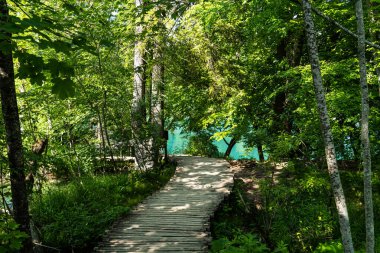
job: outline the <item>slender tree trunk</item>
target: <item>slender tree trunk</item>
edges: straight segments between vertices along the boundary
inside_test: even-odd
[[[105,136],[109,150],[111,158],[111,161],[113,165],[114,169],[116,169],[116,164],[114,158],[113,152],[108,133],[107,124],[107,117],[106,113],[107,109],[107,91],[103,89],[103,104],[101,108],[101,112],[102,120],[98,121],[101,122],[103,119],[102,137],[104,142],[104,137]],[[99,71],[102,78],[103,79],[104,79],[104,75],[101,58],[100,51],[100,46],[98,46],[98,50],[97,54]],[[104,153],[106,153],[106,149],[105,144],[103,141],[104,147]],[[103,134],[103,129],[104,131],[104,135]],[[103,156],[106,157],[106,156],[107,155]]]
[[[305,26],[310,59],[312,75],[320,118],[322,127],[325,146],[326,159],[331,182],[331,186],[336,206],[339,216],[340,229],[342,237],[343,246],[346,253],[354,252],[351,234],[349,219],[345,198],[341,182],[336,159],[335,150],[330,124],[330,120],[328,115],[321,73],[316,39],[313,20],[312,19],[311,8],[310,3],[306,0],[302,0],[303,5]]]
[[[262,144],[259,144],[257,145],[259,157],[260,162],[264,162],[265,160],[263,149],[263,148]]]
[[[228,144],[227,148],[225,152],[224,157],[227,158],[229,157],[231,153],[233,148],[237,142],[238,141],[234,138],[232,138]]]
[[[373,202],[372,198],[371,161],[369,131],[369,103],[367,79],[366,66],[366,59],[365,54],[366,50],[365,45],[365,30],[363,16],[362,0],[356,0],[357,31],[358,35],[358,52],[360,72],[361,100],[362,104],[361,131],[362,155],[362,160],[364,175],[364,194],[366,225],[366,253],[374,253],[375,240],[374,229],[374,225]]]
[[[38,169],[39,165],[38,162],[41,158],[44,151],[47,150],[48,141],[47,137],[46,139],[40,139],[36,141],[35,142],[32,146],[32,152],[33,152],[35,156],[32,160],[32,169],[26,177],[26,180],[27,192],[30,196],[33,192],[33,188],[35,184],[36,186],[36,190],[40,195],[42,192],[42,184],[41,175],[38,175]],[[35,183],[35,178],[40,180]]]
[[[102,119],[100,113],[99,109],[97,108],[96,107],[97,117],[98,115],[99,131],[99,136],[101,139],[101,150],[103,150],[103,163],[104,169],[106,166],[106,147],[104,135]]]
[[[163,123],[163,92],[164,82],[163,77],[164,71],[163,62],[162,43],[160,43],[160,38],[157,38],[155,42],[153,55],[153,59],[154,63],[152,71],[152,79],[151,108],[151,112],[153,140],[153,157],[154,165],[157,166],[159,162],[159,152],[161,146],[162,148],[164,144],[163,135],[164,128]]]
[[[114,169],[116,169],[116,163],[114,159],[113,150],[111,145],[109,136],[108,132],[107,123],[107,116],[106,112],[107,106],[107,93],[105,90],[103,93],[103,103],[102,110],[103,122],[104,134],[106,138],[107,143],[109,150],[111,158],[111,161],[113,165]]]
[[[16,222],[20,225],[19,229],[29,235],[28,239],[24,241],[22,252],[30,252],[32,249],[32,244],[30,228],[30,221],[27,194],[25,179],[24,165],[23,150],[20,125],[15,86],[13,60],[11,48],[12,42],[11,34],[0,30],[2,50],[0,50],[0,90],[2,110],[5,126],[9,165],[10,171],[11,187],[13,206],[13,216]],[[0,20],[0,27],[8,23],[9,21],[9,13],[6,0],[0,0],[0,9],[1,13]]]
[[[106,136],[107,143],[110,153],[111,159],[114,169],[116,169],[116,165],[113,154],[112,146],[111,146],[107,128],[107,119],[106,115],[107,103],[107,91],[105,90],[103,90],[103,106],[101,107],[101,111],[103,123],[103,127],[105,138]],[[97,54],[99,70],[102,79],[104,79],[104,75],[101,58],[100,51],[100,46],[98,46],[98,50]],[[104,152],[106,152],[106,149],[104,145]],[[102,135],[103,137],[103,133],[102,131]]]
[[[141,169],[150,169],[153,165],[149,148],[151,146],[151,142],[150,138],[147,138],[147,134],[145,133],[146,127],[146,117],[145,94],[144,60],[143,58],[144,52],[143,43],[141,38],[143,30],[143,26],[141,24],[137,24],[135,33],[136,37],[135,47],[134,52],[134,84],[132,105],[131,114],[131,118],[132,138],[135,154],[136,165]],[[135,4],[137,11],[141,13],[141,9],[143,5],[143,0],[135,0]]]

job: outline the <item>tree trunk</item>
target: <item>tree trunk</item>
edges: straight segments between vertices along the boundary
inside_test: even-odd
[[[265,160],[264,155],[263,148],[261,144],[259,144],[257,145],[259,157],[260,162],[264,162]]]
[[[366,225],[366,253],[374,253],[375,240],[374,231],[374,223],[373,204],[372,197],[371,164],[370,144],[369,135],[369,103],[367,79],[366,66],[366,59],[365,54],[366,50],[365,45],[365,32],[363,16],[362,0],[357,0],[356,3],[357,29],[358,37],[358,53],[360,72],[361,100],[362,104],[361,131],[362,155],[362,160],[364,175],[364,194]]]
[[[113,151],[110,140],[108,132],[107,123],[107,116],[106,112],[107,104],[107,93],[105,90],[103,93],[103,104],[102,108],[103,124],[104,134],[106,138],[107,143],[109,150],[112,164],[114,169],[116,170],[117,166],[114,158]]]
[[[154,63],[152,71],[152,79],[151,106],[151,118],[152,128],[153,146],[152,144],[153,152],[152,150],[154,166],[157,166],[159,162],[159,153],[160,147],[162,147],[166,144],[164,140],[163,109],[163,95],[164,83],[163,76],[164,72],[163,61],[162,44],[158,37],[155,42],[153,55],[153,59]]]
[[[143,57],[144,53],[143,43],[141,39],[143,28],[142,24],[138,24],[135,31],[136,39],[134,53],[134,81],[133,96],[131,112],[131,118],[132,138],[135,154],[136,165],[141,169],[148,169],[153,167],[150,151],[148,150],[151,145],[151,140],[147,136],[145,132],[146,124],[145,88],[144,67],[144,61]],[[135,4],[137,11],[141,15],[141,9],[143,5],[143,0],[135,0]]]
[[[162,107],[161,116],[161,128],[162,126],[161,132],[161,136],[163,141],[164,153],[164,157],[166,163],[168,160],[168,152],[167,145],[168,137],[168,133],[169,132],[165,131],[165,104],[164,99],[165,91],[165,87],[163,84],[161,92],[162,99],[161,100],[161,109]]]
[[[111,158],[111,161],[114,169],[116,169],[116,164],[114,158],[113,152],[108,133],[106,112],[107,106],[107,91],[105,90],[103,90],[103,104],[101,108],[101,112],[103,121],[103,125],[104,135],[103,137],[103,131],[102,134],[103,138],[106,137],[107,143],[109,150]],[[97,54],[99,70],[102,79],[104,79],[104,75],[103,71],[101,58],[100,51],[99,45]],[[106,149],[104,145],[104,152],[106,152]]]
[[[293,31],[292,33],[288,33],[280,42],[277,47],[277,52],[276,56],[279,61],[286,59],[290,67],[294,68],[300,65],[301,61],[303,45],[304,45],[304,32],[300,31]],[[283,91],[278,93],[275,98],[273,105],[273,107],[275,114],[275,121],[282,122],[274,125],[278,127],[277,131],[284,131],[289,134],[291,134],[293,127],[293,115],[287,111],[290,91],[287,88]],[[284,82],[287,83],[289,82],[288,78],[285,78]]]
[[[227,158],[229,157],[231,153],[233,148],[237,142],[238,141],[234,138],[232,138],[228,144],[228,146],[225,152],[224,157]]]
[[[24,168],[23,148],[22,143],[19,117],[15,86],[13,60],[11,48],[12,42],[11,34],[0,30],[2,50],[0,50],[0,90],[2,110],[4,121],[6,134],[6,138],[8,150],[8,158],[10,171],[11,187],[13,207],[13,216],[16,222],[20,225],[19,229],[30,236],[24,242],[22,252],[30,252],[32,249],[32,244],[30,228],[30,221]],[[0,27],[8,23],[9,21],[9,13],[6,0],[0,0],[0,9],[1,13],[0,20]]]
[[[32,151],[35,155],[32,160],[32,169],[26,177],[26,182],[27,192],[30,196],[33,192],[33,188],[35,184],[36,186],[36,190],[40,195],[42,192],[42,184],[41,175],[38,175],[38,166],[39,166],[38,162],[41,158],[44,151],[47,150],[48,141],[47,137],[46,139],[42,139],[36,140],[34,144],[32,146]],[[35,178],[40,180],[35,183]]]
[[[330,125],[330,120],[328,115],[321,73],[316,39],[313,20],[312,19],[310,3],[306,0],[302,0],[303,5],[305,26],[312,74],[318,109],[322,127],[325,146],[325,150],[328,169],[331,181],[331,186],[336,206],[339,216],[340,229],[342,237],[343,246],[346,253],[354,252],[350,228],[349,219],[345,198],[338,169],[333,138]]]
[[[98,137],[101,141],[101,147],[100,152],[104,151],[103,152],[103,163],[104,169],[106,166],[106,148],[104,135],[103,128],[102,119],[101,117],[99,108],[96,108],[96,109],[98,120],[99,127],[98,132]]]

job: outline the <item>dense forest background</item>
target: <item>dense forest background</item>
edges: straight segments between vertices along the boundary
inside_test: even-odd
[[[313,84],[308,47],[308,32],[305,28],[304,9],[306,1],[288,0],[164,0],[140,1],[54,0],[10,1],[0,0],[0,61],[7,62],[8,56],[12,55],[22,142],[26,194],[36,232],[44,244],[63,249],[84,248],[92,244],[85,240],[95,240],[103,231],[87,231],[89,239],[78,233],[81,229],[63,228],[67,213],[48,221],[49,215],[63,208],[65,203],[57,204],[62,196],[69,195],[89,178],[125,170],[128,166],[121,157],[136,156],[140,169],[162,168],[164,163],[159,154],[165,154],[165,130],[181,129],[192,134],[187,150],[189,154],[228,157],[236,142],[243,141],[248,149],[257,148],[262,162],[266,153],[270,162],[289,162],[289,173],[303,173],[311,180],[302,181],[304,191],[314,199],[321,195],[325,198],[327,207],[314,203],[314,208],[320,208],[316,215],[325,222],[313,235],[316,239],[302,239],[310,230],[298,231],[290,238],[279,238],[284,231],[268,226],[262,238],[272,250],[276,247],[276,242],[282,241],[296,252],[315,250],[319,244],[339,241],[339,227],[329,186],[324,141]],[[357,31],[356,1],[315,1],[310,4],[331,19],[313,13],[314,25],[325,95],[337,159],[344,169],[343,184],[350,196],[349,213],[360,216],[353,225],[354,243],[357,248],[365,248],[365,240],[362,151],[362,103],[358,51],[358,38],[337,26],[336,22],[356,35]],[[367,72],[369,115],[369,137],[372,162],[374,198],[374,213],[379,215],[379,195],[380,115],[380,68],[378,46],[368,45],[365,52]],[[0,219],[6,221],[0,225],[0,251],[18,251],[26,234],[20,232],[6,209],[11,208],[12,200],[10,176],[14,170],[8,161],[9,135],[4,117],[0,117],[0,168],[2,201]],[[380,42],[380,0],[363,1],[366,39],[375,43]],[[292,194],[286,187],[270,191],[267,184],[268,194],[278,201],[268,206],[266,222],[271,222],[269,217],[287,217],[271,213],[281,198],[291,198]],[[213,139],[227,141],[228,148],[225,154],[220,154],[212,143]],[[117,209],[101,224],[105,226],[126,210]],[[152,175],[134,180],[143,180],[142,194],[151,182]],[[2,64],[0,76],[3,85],[6,75]],[[158,172],[164,182],[169,172]],[[51,186],[52,180],[66,188]],[[67,234],[72,234],[66,244]],[[375,233],[379,245],[379,233]],[[130,201],[138,203],[139,198]]]

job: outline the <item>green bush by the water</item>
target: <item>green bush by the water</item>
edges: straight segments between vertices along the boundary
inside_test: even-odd
[[[188,145],[187,146],[184,153],[196,156],[217,157],[222,157],[223,155],[218,150],[218,149],[213,143],[211,139],[211,136],[205,133],[199,133],[199,134],[192,136],[190,136]]]
[[[167,182],[174,172],[174,168],[172,167],[163,171],[153,171],[144,173],[140,173],[135,171],[127,174],[96,176],[98,177],[83,177],[71,182],[64,184],[52,185],[46,188],[41,196],[35,196],[31,204],[31,210],[32,218],[39,234],[41,242],[45,245],[58,248],[64,251],[70,251],[71,249],[86,250],[90,249],[99,238],[112,223],[121,216],[127,214],[131,208],[160,187]]]

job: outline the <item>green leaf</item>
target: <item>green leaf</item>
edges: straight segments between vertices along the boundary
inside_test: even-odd
[[[57,59],[49,59],[47,64],[46,65],[46,69],[49,70],[53,79],[55,78],[62,77],[69,77],[73,75],[74,75],[74,69],[65,62],[58,61]]]
[[[1,30],[5,32],[11,33],[13,34],[21,32],[22,30],[21,26],[18,25],[14,23],[4,23],[6,24],[1,24]]]
[[[212,245],[211,252],[218,252],[224,249],[230,245],[230,241],[228,239],[224,238],[220,238],[220,239],[212,241]]]
[[[19,51],[16,51],[14,55],[16,57],[17,57],[20,63],[20,67],[18,68],[18,72],[16,76],[17,78],[22,79],[30,78],[31,82],[35,84],[42,85],[43,81],[45,80],[45,76],[42,72],[44,69],[45,64],[42,58],[43,57],[35,56],[35,55]]]
[[[66,3],[63,3],[62,7],[63,7],[72,12],[76,14],[77,15],[81,14],[80,13],[80,11],[78,7],[73,4],[65,2]]]
[[[75,94],[74,84],[72,80],[68,78],[63,79],[59,78],[55,78],[51,81],[53,81],[52,93],[53,93],[59,96],[59,98],[64,99],[74,96]]]
[[[12,53],[13,45],[7,41],[1,40],[0,42],[0,48],[1,52],[5,54],[9,54],[11,51]],[[1,39],[1,36],[0,38]]]

